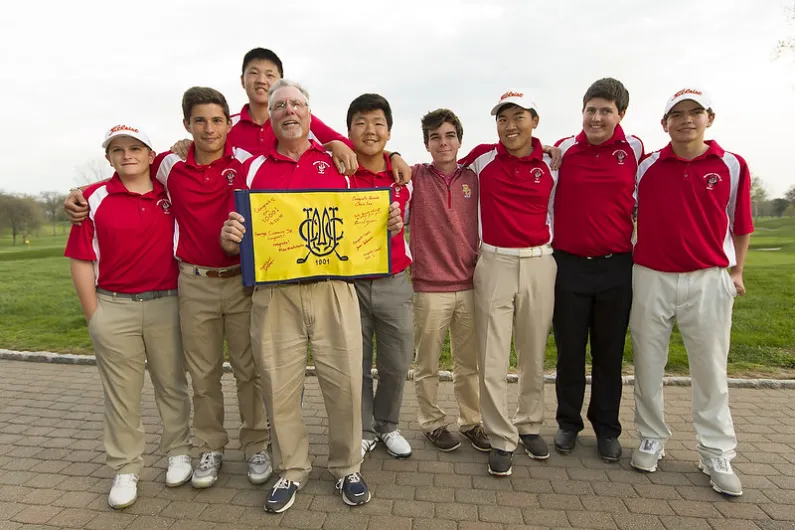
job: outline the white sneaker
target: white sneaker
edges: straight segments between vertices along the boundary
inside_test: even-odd
[[[741,482],[734,472],[728,459],[718,457],[706,458],[702,457],[699,462],[698,466],[704,474],[710,476],[710,484],[715,491],[731,496],[741,496],[743,492]]]
[[[388,453],[394,457],[400,459],[410,457],[412,452],[411,446],[398,430],[378,435],[379,439],[385,444]]]
[[[122,509],[130,506],[137,500],[137,489],[138,475],[130,473],[120,473],[115,476],[108,498],[108,505],[115,509]]]
[[[364,459],[368,453],[372,452],[375,448],[377,444],[377,440],[369,440],[362,438],[362,458]]]
[[[192,476],[192,486],[195,488],[208,488],[215,484],[218,478],[218,473],[223,461],[223,453],[218,451],[203,452],[200,456],[200,461]]]
[[[247,476],[250,483],[256,485],[265,483],[272,476],[272,468],[271,461],[268,454],[264,449],[254,454],[249,458]]]
[[[166,483],[167,487],[176,487],[182,485],[191,479],[193,472],[190,455],[184,454],[182,455],[170,456],[168,459],[168,468],[166,476]]]

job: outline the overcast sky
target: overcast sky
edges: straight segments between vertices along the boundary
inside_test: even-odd
[[[247,101],[239,80],[243,54],[253,47],[271,48],[283,59],[286,76],[308,86],[314,114],[345,135],[345,115],[349,101],[364,92],[378,92],[390,100],[395,118],[390,149],[400,151],[409,163],[431,160],[423,146],[419,120],[425,112],[441,106],[453,109],[465,123],[462,155],[479,143],[496,141],[495,123],[488,111],[505,90],[528,89],[539,105],[541,120],[535,135],[547,144],[580,131],[582,95],[592,81],[608,75],[620,79],[630,91],[630,105],[623,127],[643,140],[648,152],[661,148],[668,140],[659,123],[666,98],[685,85],[700,85],[711,93],[717,118],[707,135],[747,159],[753,173],[763,178],[773,197],[795,184],[795,162],[792,127],[795,122],[795,61],[790,57],[774,62],[771,57],[777,41],[795,33],[795,26],[787,23],[785,8],[794,0],[616,0],[598,5],[584,0],[533,1],[527,0],[456,1],[422,0],[358,1],[142,0],[124,3],[102,1],[50,2],[5,2],[0,23],[1,84],[4,101],[0,190],[11,192],[65,191],[77,183],[78,168],[102,159],[101,139],[108,126],[132,120],[148,132],[159,151],[185,136],[180,107],[182,92],[195,84],[221,89],[235,113]]]

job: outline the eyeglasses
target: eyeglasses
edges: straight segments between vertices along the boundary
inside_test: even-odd
[[[281,113],[286,111],[289,105],[297,112],[303,112],[308,108],[308,104],[304,101],[298,100],[284,100],[275,103],[271,106],[271,110],[275,112]]]

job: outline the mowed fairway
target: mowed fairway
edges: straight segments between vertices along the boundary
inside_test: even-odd
[[[84,319],[70,280],[68,260],[62,257],[66,235],[51,236],[51,228],[42,228],[41,237],[32,237],[29,249],[23,245],[11,246],[10,236],[0,237],[0,314],[2,318],[0,329],[0,349],[91,354],[92,350]],[[795,268],[795,218],[757,220],[745,273],[745,280],[748,296],[738,298],[735,305],[729,373],[740,375],[752,373],[770,377],[793,377],[795,373]],[[687,373],[687,359],[681,338],[675,330],[671,343],[668,372],[682,374]],[[555,344],[550,335],[547,348],[547,368],[555,368]],[[632,350],[628,339],[625,351],[626,372],[631,373]],[[452,366],[449,348],[446,344],[441,365],[446,370]]]

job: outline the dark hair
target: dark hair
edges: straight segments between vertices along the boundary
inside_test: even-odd
[[[534,119],[538,118],[538,114],[536,110],[532,108],[530,109],[523,109],[525,108],[520,106],[513,103],[506,103],[506,104],[498,108],[497,112],[495,116],[495,121],[499,116],[504,110],[509,109],[514,107],[519,108],[526,110],[530,113],[532,118]]]
[[[463,139],[463,128],[460,120],[454,112],[445,108],[440,108],[429,112],[421,118],[421,124],[424,143],[427,148],[430,132],[439,128],[445,123],[449,123],[454,126],[459,142]]]
[[[376,94],[368,93],[360,96],[353,100],[349,107],[346,118],[348,130],[350,130],[354,114],[358,112],[362,113],[377,110],[382,110],[386,118],[388,129],[391,131],[393,120],[391,108],[387,100],[383,96]]]
[[[206,104],[216,104],[222,107],[226,119],[230,120],[230,112],[228,104],[224,96],[217,90],[207,87],[192,87],[183,94],[182,105],[184,120],[189,121],[192,113],[193,107],[197,105]]]
[[[280,77],[284,77],[282,61],[279,58],[271,49],[255,48],[245,54],[242,67],[242,73],[245,74],[246,68],[250,62],[257,60],[266,60],[275,64],[278,70]]]
[[[583,98],[583,111],[588,101],[594,98],[601,98],[615,103],[619,114],[623,113],[627,110],[629,102],[629,92],[621,82],[613,78],[602,78],[591,85],[587,90]]]

